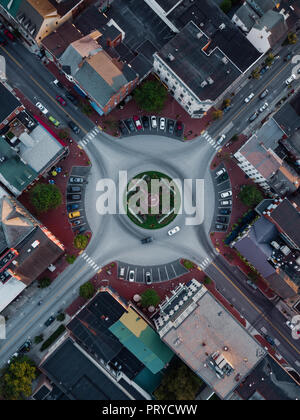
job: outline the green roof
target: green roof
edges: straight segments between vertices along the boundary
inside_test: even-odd
[[[133,353],[154,375],[164,368],[166,364],[170,361],[174,354],[161,340],[158,334],[141,318],[129,307],[129,311],[122,316],[116,323],[112,325],[109,329],[129,351]]]
[[[146,367],[135,377],[134,382],[138,385],[143,389],[147,391],[148,393],[152,395],[155,390],[160,384],[162,380],[163,376],[163,373],[161,372],[154,374],[147,368]]]
[[[35,171],[28,165],[20,160],[20,158],[16,152],[12,149],[4,139],[0,138],[0,158],[3,157],[6,159],[0,164],[0,172],[3,183],[14,193],[21,193],[27,186],[33,182],[38,175],[39,174]]]
[[[10,1],[12,0],[0,0],[0,4],[9,12],[11,16],[16,17],[18,11],[22,0],[15,0],[12,2]],[[10,7],[9,10],[7,7],[9,3],[12,3]]]

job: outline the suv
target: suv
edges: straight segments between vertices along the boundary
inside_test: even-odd
[[[28,339],[23,345],[19,348],[18,353],[22,353],[29,352],[31,347],[32,342],[30,342],[32,341]]]
[[[80,129],[73,121],[69,121],[68,124],[68,125],[75,134],[79,134],[81,130]]]
[[[153,238],[151,237],[145,237],[147,238],[143,238],[141,241],[142,245],[143,244],[151,243],[153,240]]]
[[[55,321],[55,317],[54,316],[50,316],[46,322],[43,324],[47,327],[49,326]]]
[[[74,192],[81,192],[81,187],[79,186],[69,186],[68,189],[68,191],[73,193]]]

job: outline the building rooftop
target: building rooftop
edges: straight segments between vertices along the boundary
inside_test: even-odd
[[[160,50],[158,54],[189,88],[202,100],[215,100],[234,82],[241,73],[235,65],[227,59],[227,58],[218,48],[214,49],[209,53],[205,50],[211,41],[193,22],[189,22],[179,33]]]
[[[59,59],[68,46],[75,41],[83,37],[83,36],[70,21],[67,21],[53,32],[41,41],[43,45],[55,58]]]
[[[294,133],[298,129],[300,129],[300,92],[292,97],[291,101],[290,101],[282,106],[273,117],[277,123],[288,136]]]
[[[22,105],[20,101],[15,97],[16,96],[0,82],[0,124],[10,116],[16,109]]]
[[[196,373],[223,399],[228,399],[240,382],[262,359],[265,355],[265,351],[241,325],[208,291],[205,287],[193,279],[185,285],[180,285],[173,291],[173,295],[160,305],[160,312],[154,320],[157,329],[163,341]],[[174,305],[174,300],[178,300],[179,293],[182,299]]]

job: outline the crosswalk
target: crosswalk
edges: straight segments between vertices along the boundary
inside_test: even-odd
[[[215,149],[219,149],[220,146],[217,145],[215,140],[209,135],[207,131],[203,131],[201,134],[201,138],[202,137]]]
[[[98,272],[100,268],[101,267],[97,265],[92,258],[90,258],[88,254],[84,252],[80,255],[83,259],[84,259],[86,263],[90,265],[92,269],[93,268],[96,272]]]
[[[205,270],[207,266],[211,264],[211,259],[207,257],[200,263],[199,264],[199,265],[203,271]]]
[[[95,126],[91,131],[86,134],[82,140],[80,140],[78,144],[83,148],[86,147],[89,142],[96,136],[100,133],[100,132],[99,128]]]

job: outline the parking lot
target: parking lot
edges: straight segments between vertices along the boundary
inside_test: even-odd
[[[230,180],[229,176],[224,165],[220,165],[217,169],[213,171],[213,177],[215,186],[216,202],[214,221],[211,231],[227,231],[230,220],[232,208],[232,192]]]
[[[72,227],[73,233],[83,233],[90,230],[87,220],[84,206],[84,202],[85,190],[87,182],[87,178],[89,171],[90,167],[73,167],[67,183],[67,195],[66,193],[67,201],[67,209],[69,216],[69,221]],[[71,212],[73,217],[70,218]]]
[[[164,265],[148,266],[144,266],[132,265],[118,261],[118,278],[126,280],[124,281],[129,281],[129,277],[130,271],[134,272],[134,281],[138,283],[146,283],[146,273],[150,273],[151,283],[156,283],[168,281],[176,278],[188,272],[181,264],[179,259]]]
[[[121,134],[121,137],[140,134],[141,135],[150,134],[154,134],[168,137],[173,138],[179,140],[183,140],[184,130],[184,125],[182,122],[170,119],[164,117],[152,116],[132,116],[134,117],[119,121],[119,130]]]

